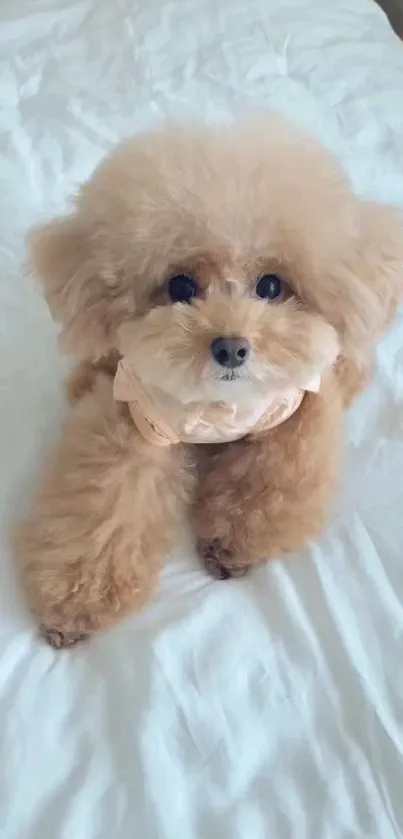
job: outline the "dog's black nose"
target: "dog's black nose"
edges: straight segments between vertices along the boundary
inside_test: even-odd
[[[246,361],[249,355],[250,349],[250,345],[247,339],[236,337],[219,337],[212,342],[211,347],[211,353],[216,362],[222,366],[229,369],[234,369],[243,365]]]

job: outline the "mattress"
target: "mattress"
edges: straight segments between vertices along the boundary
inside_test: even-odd
[[[8,543],[10,530],[24,509],[48,447],[57,435],[64,408],[62,386],[65,364],[58,353],[56,331],[34,285],[25,277],[25,234],[32,223],[66,209],[70,195],[115,141],[166,118],[224,120],[270,108],[280,109],[317,134],[340,155],[359,192],[396,205],[403,205],[403,49],[377,5],[368,0],[99,0],[2,0],[0,7],[0,441],[0,834],[3,839],[324,839],[396,839],[403,834],[403,381],[402,318],[378,348],[376,379],[349,417],[342,483],[334,515],[321,541],[308,547],[304,554],[261,568],[242,581],[214,582],[199,567],[190,537],[168,558],[157,596],[147,608],[109,633],[71,651],[55,652],[40,641],[21,596]]]

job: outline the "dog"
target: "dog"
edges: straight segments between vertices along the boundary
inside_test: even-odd
[[[345,410],[370,379],[374,345],[391,322],[402,297],[403,223],[397,210],[357,197],[336,159],[319,142],[274,114],[230,128],[165,126],[121,144],[98,168],[81,190],[70,215],[44,225],[30,235],[32,269],[42,283],[51,314],[61,327],[61,347],[77,360],[68,388],[71,406],[58,445],[45,470],[43,484],[17,537],[17,548],[28,598],[43,634],[54,647],[68,646],[96,631],[106,629],[147,602],[157,585],[159,571],[185,517],[190,518],[200,556],[207,570],[218,580],[241,576],[252,566],[300,549],[320,534],[328,516],[338,477]],[[274,400],[286,392],[298,397],[277,422],[259,422]],[[167,404],[193,421],[194,438],[166,420]],[[157,417],[145,416],[141,401],[158,392]],[[231,435],[215,438],[212,429],[224,428],[223,416],[234,419]],[[201,406],[209,406],[206,438],[200,441]],[[128,393],[128,372],[136,377],[137,397]]]

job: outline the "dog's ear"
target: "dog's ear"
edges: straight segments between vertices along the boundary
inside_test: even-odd
[[[109,266],[105,254],[105,246],[102,238],[87,228],[84,220],[78,214],[42,225],[31,233],[29,242],[32,268],[42,283],[45,296],[53,318],[62,325],[61,342],[64,349],[82,358],[93,358],[106,354],[113,348],[116,329],[123,318],[128,303],[124,298],[124,287],[120,288],[119,279]]]
[[[343,354],[357,359],[364,358],[370,353],[373,345],[391,324],[399,306],[403,299],[403,216],[396,210],[389,207],[366,201],[358,201],[357,227],[347,252],[340,255],[340,263],[336,266],[332,284],[333,294],[329,311],[330,319],[342,338]]]

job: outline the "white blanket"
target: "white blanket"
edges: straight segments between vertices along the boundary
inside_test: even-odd
[[[198,565],[191,544],[180,547],[166,567],[159,595],[150,607],[109,634],[70,652],[56,653],[39,641],[19,591],[7,543],[10,526],[22,512],[46,448],[57,433],[62,410],[61,381],[64,363],[58,355],[55,329],[38,294],[24,277],[24,236],[30,225],[65,208],[68,197],[116,140],[164,117],[216,119],[278,106],[322,136],[344,160],[359,191],[403,205],[403,48],[372,0],[4,0],[0,4],[0,518],[0,834],[3,839],[344,839],[395,839],[403,834],[403,414],[402,321],[379,347],[377,380],[350,416],[348,448],[338,509],[322,541],[298,557],[255,572],[245,581],[218,583],[209,579]]]

